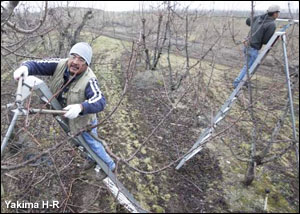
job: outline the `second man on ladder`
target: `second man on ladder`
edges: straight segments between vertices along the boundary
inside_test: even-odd
[[[246,21],[246,25],[251,26],[252,24],[252,32],[249,32],[248,36],[243,43],[244,43],[245,64],[240,72],[239,76],[234,80],[233,85],[235,89],[246,74],[247,71],[251,66],[257,57],[260,49],[261,49],[263,44],[267,44],[270,39],[274,33],[276,28],[275,20],[279,17],[280,7],[276,5],[273,5],[268,8],[267,14],[253,17],[253,25],[249,17]]]

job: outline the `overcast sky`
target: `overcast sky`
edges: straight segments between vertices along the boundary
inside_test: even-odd
[[[250,12],[251,6],[251,1],[216,1],[218,2],[212,1],[179,1],[180,5],[186,6],[190,5],[190,8],[206,9],[225,10],[249,10]],[[97,7],[101,7],[105,10],[110,11],[123,11],[138,10],[143,4],[146,9],[150,5],[155,6],[160,3],[153,1],[105,1],[103,2],[89,2],[84,4],[89,4],[93,5]],[[256,10],[266,10],[270,5],[275,3],[283,9],[288,9],[288,1],[278,1],[274,2],[266,1],[255,1],[255,6]],[[299,9],[299,1],[290,1],[291,6],[292,10]]]
[[[88,7],[100,9],[107,11],[126,11],[139,10],[142,6],[146,9],[148,9],[150,5],[155,7],[162,3],[159,1],[73,1],[69,1],[69,5],[71,6]],[[200,9],[198,10],[204,9],[227,10],[246,10],[250,11],[251,7],[251,1],[179,1],[177,2],[183,6],[189,6],[189,8]],[[261,10],[265,11],[272,4],[276,4],[280,6],[281,10],[287,12],[288,8],[288,2],[290,2],[292,12],[296,12],[299,11],[299,1],[255,1],[255,10]],[[62,1],[49,1],[49,5],[51,6],[55,5],[58,6],[63,4]],[[32,6],[40,5],[42,4],[35,1],[31,3],[25,2],[28,4],[32,4]],[[66,1],[63,3],[66,4]]]

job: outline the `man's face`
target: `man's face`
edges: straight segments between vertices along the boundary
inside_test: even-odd
[[[71,74],[76,74],[78,75],[85,71],[87,68],[88,67],[85,60],[83,58],[76,54],[71,54],[71,56],[69,58],[68,63],[68,67]]]
[[[279,11],[273,14],[273,18],[276,19],[280,16],[279,15],[280,12]]]

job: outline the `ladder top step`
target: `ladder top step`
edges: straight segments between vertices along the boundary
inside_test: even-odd
[[[282,32],[279,31],[275,32],[275,35],[280,35],[278,36],[285,34],[285,32]]]

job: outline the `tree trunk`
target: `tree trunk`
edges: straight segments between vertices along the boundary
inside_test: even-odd
[[[150,60],[149,51],[146,46],[146,40],[145,42],[146,37],[145,32],[145,24],[146,20],[144,17],[142,20],[143,29],[142,34],[143,46],[146,56],[146,70],[150,69],[151,67]]]
[[[248,165],[247,171],[245,177],[244,184],[247,186],[251,185],[251,184],[255,178],[256,162],[249,162]]]
[[[157,58],[159,47],[160,34],[161,26],[162,21],[163,17],[162,13],[159,14],[158,24],[157,33],[156,44],[154,49],[153,60],[153,64],[152,62],[153,66],[152,65],[151,70],[155,70],[157,62],[158,62]]]
[[[74,34],[70,43],[70,47],[71,47],[77,43],[78,41],[78,40],[80,33],[88,20],[92,18],[93,18],[92,11],[90,10],[86,12],[83,18],[81,23],[77,28],[74,33]]]

